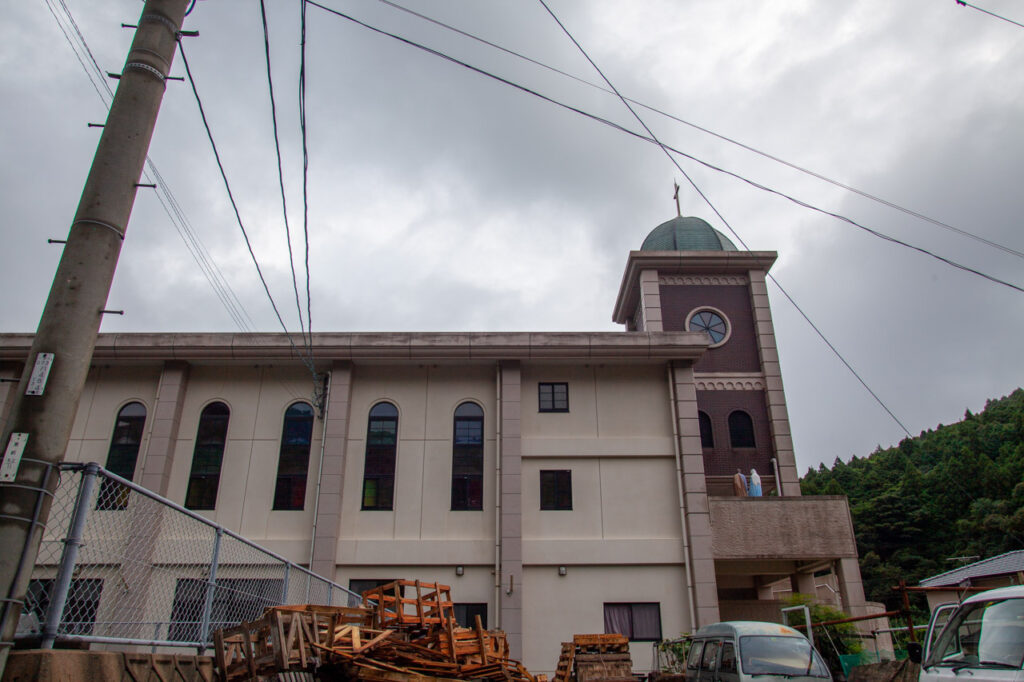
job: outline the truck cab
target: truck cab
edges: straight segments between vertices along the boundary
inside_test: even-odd
[[[1013,586],[987,591],[971,596],[959,604],[943,604],[934,610],[927,634],[919,682],[1024,682],[1024,586]]]

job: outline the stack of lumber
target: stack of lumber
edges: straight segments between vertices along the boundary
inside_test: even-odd
[[[593,634],[591,635],[574,635],[572,642],[563,642],[553,682],[633,682],[632,665],[627,637],[617,634]]]
[[[485,630],[478,617],[472,629],[457,626],[448,586],[416,581],[397,581],[364,592],[363,608],[324,607],[311,605],[270,607],[259,621],[215,632],[214,637],[218,667],[223,681],[250,680],[289,671],[317,671],[320,679],[359,680],[366,682],[428,682],[432,680],[483,680],[489,682],[547,682],[546,676],[532,676],[519,662],[510,658],[505,632]]]

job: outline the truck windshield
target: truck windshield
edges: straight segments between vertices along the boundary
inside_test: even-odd
[[[745,636],[740,638],[740,646],[742,670],[747,675],[758,675],[806,676],[828,678],[829,674],[821,658],[811,647],[808,641],[803,637],[765,636]]]
[[[931,648],[925,666],[980,667],[1020,669],[1024,663],[1024,598],[975,602],[965,605],[951,617]]]

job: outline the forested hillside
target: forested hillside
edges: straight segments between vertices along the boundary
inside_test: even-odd
[[[946,558],[975,555],[983,559],[1009,550],[1024,549],[1024,390],[1019,389],[1003,399],[988,401],[981,414],[966,413],[962,422],[930,430],[887,450],[878,449],[867,458],[855,458],[847,464],[837,459],[832,467],[808,471],[801,481],[802,494],[846,494],[849,498],[858,545],[862,575],[868,599],[896,606],[890,587],[903,578],[912,585],[922,578],[960,566]]]

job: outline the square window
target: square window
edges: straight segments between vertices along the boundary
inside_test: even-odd
[[[540,475],[540,510],[572,510],[572,495],[571,470],[541,470]]]
[[[483,629],[487,628],[487,603],[454,603],[454,615],[457,623],[460,627],[469,628],[475,628],[475,617],[479,615]]]
[[[660,603],[604,603],[604,613],[605,633],[617,633],[625,636],[631,641],[660,641],[662,637],[660,614]]]
[[[568,389],[568,384],[565,382],[543,382],[538,384],[538,398],[539,412],[569,412]]]

